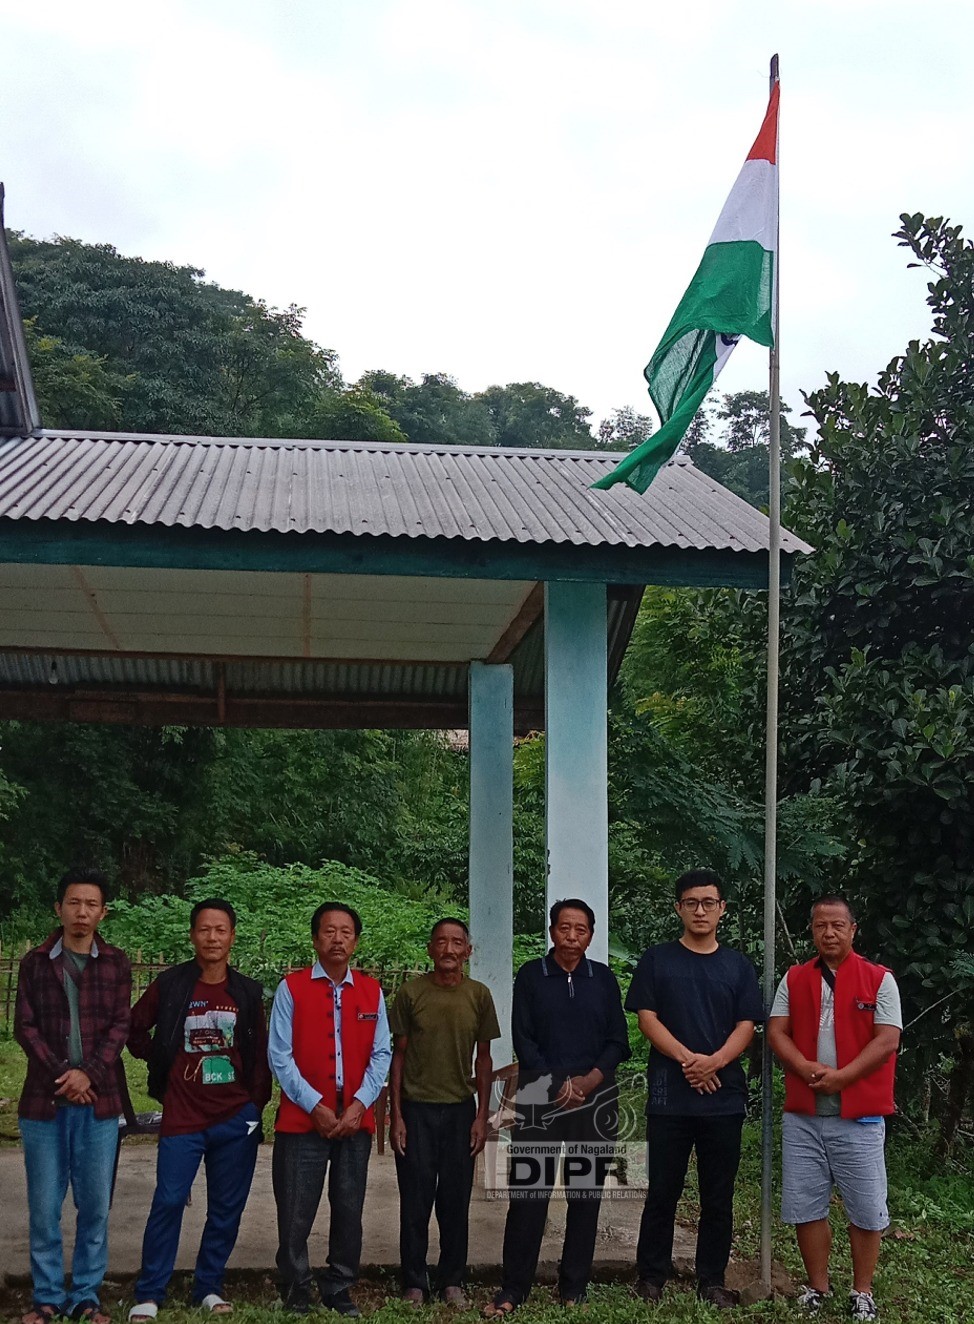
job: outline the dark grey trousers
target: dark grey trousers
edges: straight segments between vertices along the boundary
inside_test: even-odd
[[[356,1135],[329,1141],[315,1132],[296,1134],[277,1132],[273,1146],[272,1177],[277,1210],[279,1245],[277,1255],[278,1287],[285,1306],[309,1307],[314,1276],[323,1300],[350,1287],[357,1280],[362,1244],[362,1219],[372,1135],[361,1130]],[[321,1201],[327,1172],[330,1214],[327,1270],[313,1276],[309,1260],[308,1241]]]

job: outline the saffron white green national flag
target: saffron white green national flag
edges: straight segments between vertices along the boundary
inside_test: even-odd
[[[779,86],[776,80],[762,127],[723,209],[700,264],[645,372],[651,398],[661,418],[661,429],[625,457],[612,472],[592,485],[605,489],[622,480],[638,492],[644,493],[663,464],[674,454],[696,412],[742,335],[768,348],[774,344],[774,297],[778,219],[777,141]]]

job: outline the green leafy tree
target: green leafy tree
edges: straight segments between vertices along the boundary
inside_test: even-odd
[[[122,399],[131,379],[108,368],[104,359],[85,350],[70,351],[56,336],[38,334],[35,320],[25,322],[25,335],[39,410],[46,426],[101,430],[116,430],[122,419]]]
[[[754,505],[767,508],[769,488],[769,398],[766,391],[743,391],[705,400],[684,439],[682,450],[697,467]],[[785,472],[788,461],[805,449],[805,430],[789,422],[790,407],[782,402],[780,417],[780,443]]]
[[[292,435],[300,437],[386,443],[403,443],[408,440],[400,426],[389,414],[381,397],[360,385],[344,390],[323,390],[301,420],[296,421]]]
[[[9,243],[24,316],[34,322],[42,385],[54,417],[76,427],[79,421],[64,417],[87,379],[80,404],[101,425],[139,431],[229,435],[287,436],[314,405],[322,391],[342,389],[336,357],[301,334],[302,310],[294,306],[279,311],[248,295],[204,281],[201,269],[122,256],[110,245],[93,245],[70,239],[40,241],[12,231]],[[52,370],[61,375],[60,391],[52,391]],[[45,353],[55,356],[50,365],[42,361]],[[43,337],[54,337],[54,344],[41,345]]]
[[[731,454],[738,454],[744,451],[763,448],[766,455],[770,437],[770,400],[767,392],[750,390],[723,395],[715,417],[725,425],[721,430],[721,442]],[[782,458],[790,458],[803,448],[806,429],[796,427],[789,422],[790,407],[782,402],[780,410],[779,437]]]
[[[207,840],[205,773],[215,734],[205,729],[115,727],[94,725],[9,722],[0,725],[0,775],[19,788],[4,825],[2,855],[5,871],[0,914],[19,905],[49,904],[51,885],[73,863],[95,863],[107,871],[116,890],[127,896],[169,890],[196,865]]]
[[[534,381],[489,387],[477,397],[485,406],[490,420],[494,444],[507,447],[528,448],[590,450],[594,444],[588,421],[592,412],[580,404],[576,398]]]
[[[798,464],[789,515],[818,552],[797,567],[783,638],[783,710],[790,733],[783,772],[790,788],[821,780],[840,799],[855,844],[845,879],[860,899],[867,946],[896,969],[913,1016],[925,1012],[923,1060],[946,1047],[970,1058],[974,1017],[974,805],[969,790],[974,778],[974,384],[974,250],[957,225],[918,214],[904,216],[896,237],[931,274],[927,300],[933,312],[933,338],[913,343],[880,374],[875,389],[829,376],[826,385],[806,398],[820,431],[808,461]],[[952,1136],[959,1114],[956,1107],[945,1133]]]
[[[645,591],[620,676],[620,690],[634,715],[650,714],[656,730],[686,754],[705,774],[742,787],[758,766],[741,748],[740,728],[755,665],[761,661],[752,654],[750,637],[742,628],[742,595],[728,590],[689,590],[649,586]],[[749,788],[759,794],[761,784],[756,780]]]
[[[419,444],[491,445],[494,440],[491,422],[480,399],[461,390],[453,378],[443,373],[424,374],[419,383],[380,369],[364,373],[357,385],[376,399],[397,424],[408,441]]]
[[[367,968],[398,971],[425,968],[429,930],[442,913],[439,897],[410,899],[391,889],[383,879],[340,862],[325,860],[314,869],[302,864],[275,866],[246,851],[230,853],[212,861],[186,883],[185,894],[146,898],[137,903],[116,902],[104,926],[105,935],[132,953],[141,948],[146,957],[160,955],[169,962],[188,957],[189,913],[194,902],[217,895],[228,899],[238,912],[237,937],[234,948],[235,964],[270,987],[288,970],[309,964],[314,958],[309,919],[321,901],[336,900],[355,907],[363,918],[363,931],[356,954],[356,963]]]
[[[649,416],[640,414],[627,405],[612,411],[609,416],[601,421],[597,428],[594,445],[598,449],[617,451],[628,451],[639,445],[650,436],[653,430],[653,420]]]

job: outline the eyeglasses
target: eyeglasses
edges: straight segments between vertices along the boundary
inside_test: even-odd
[[[694,899],[686,898],[681,900],[676,904],[683,909],[695,911],[701,910],[707,913],[711,913],[715,911],[721,903],[719,899],[710,898]]]

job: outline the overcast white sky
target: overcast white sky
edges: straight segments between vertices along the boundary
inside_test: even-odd
[[[38,236],[63,235],[114,244],[121,252],[203,266],[209,278],[280,305],[307,306],[306,333],[339,353],[347,381],[376,366],[411,375],[446,370],[468,391],[496,382],[537,380],[577,396],[598,417],[625,403],[650,412],[641,373],[691,275],[765,110],[769,56],[782,56],[782,393],[793,406],[831,370],[866,381],[928,325],[923,279],[889,237],[902,210],[941,214],[974,226],[974,4],[941,0],[933,10],[891,0],[657,3],[653,0],[130,0],[0,0],[0,178],[7,184],[6,224]],[[742,344],[720,382],[725,391],[766,386],[766,352]]]

